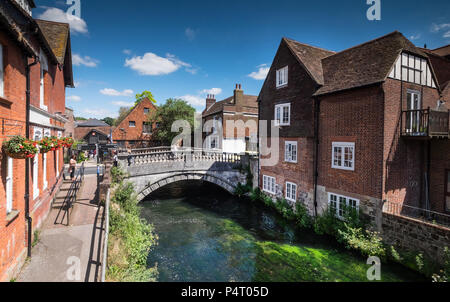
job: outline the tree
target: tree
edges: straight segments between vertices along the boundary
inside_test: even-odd
[[[77,121],[87,121],[87,119],[82,117],[75,117],[74,119]]]
[[[119,125],[126,117],[131,111],[134,107],[120,107],[119,111],[119,115],[117,119],[116,119],[114,124],[115,126],[119,126]]]
[[[153,104],[156,104],[156,101],[153,96],[151,92],[146,90],[147,91],[144,91],[140,94],[136,94],[136,99],[135,106],[137,106],[142,100],[146,98],[150,100]]]
[[[101,120],[110,126],[113,126],[115,123],[115,119],[110,117],[105,117],[107,118],[105,118]]]
[[[168,99],[164,105],[158,107],[156,111],[155,111],[149,115],[149,122],[155,125],[156,123],[158,126],[154,132],[154,137],[158,140],[167,145],[170,145],[175,137],[182,132],[176,133],[171,132],[172,126],[175,121],[182,120],[188,121],[192,132],[194,131],[194,122],[195,114],[196,110],[185,101],[180,99],[174,99],[170,98],[172,99]]]

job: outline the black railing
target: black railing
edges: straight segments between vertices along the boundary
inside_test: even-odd
[[[436,111],[429,109],[424,109],[420,110],[410,110],[402,112],[402,135],[408,137],[422,137],[426,138],[439,137],[449,137],[449,111]]]
[[[57,216],[56,221],[57,222],[62,211],[64,211],[64,214],[62,218],[62,223],[67,216],[67,226],[71,225],[70,224],[70,215],[73,208],[74,203],[76,202],[78,193],[81,187],[81,185],[84,179],[85,171],[85,163],[83,163],[76,173],[74,180],[73,180],[65,198],[63,203]]]
[[[440,226],[450,227],[450,215],[420,208],[392,202],[388,201],[384,202],[383,212],[398,216],[407,217],[423,221],[424,222],[436,225],[442,225]]]

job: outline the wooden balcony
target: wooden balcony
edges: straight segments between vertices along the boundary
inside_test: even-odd
[[[421,110],[410,110],[402,112],[402,136],[406,138],[420,139],[443,138],[450,139],[449,122],[450,111],[437,111],[429,109],[425,109]]]

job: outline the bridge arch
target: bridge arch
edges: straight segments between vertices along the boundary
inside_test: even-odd
[[[237,186],[233,183],[229,181],[218,173],[209,172],[205,173],[197,172],[181,172],[183,173],[174,174],[164,178],[148,183],[138,194],[137,198],[139,202],[143,201],[149,195],[159,189],[167,185],[181,181],[196,180],[208,182],[216,185],[222,188],[233,195]]]

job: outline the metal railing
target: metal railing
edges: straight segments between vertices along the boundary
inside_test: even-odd
[[[421,110],[408,110],[402,112],[402,135],[410,137],[449,137],[449,111],[437,111],[429,109],[423,109]]]
[[[81,187],[81,185],[84,179],[85,171],[85,163],[83,163],[76,173],[74,181],[73,180],[66,196],[59,212],[56,218],[56,222],[57,222],[61,213],[61,211],[65,210],[64,216],[62,217],[62,221],[64,221],[64,218],[67,217],[67,226],[71,225],[70,224],[70,215],[73,208],[74,203],[76,202],[78,193]]]
[[[103,252],[102,260],[101,281],[101,282],[105,282],[106,278],[107,264],[108,248],[109,230],[110,210],[110,189],[108,189],[107,194],[105,206],[105,235],[103,244],[103,248],[102,252]]]
[[[404,204],[385,201],[383,208],[383,212],[394,215],[399,216],[407,217],[415,219],[420,220],[427,223],[444,226],[446,227],[450,227],[450,215],[445,214],[416,207],[405,205]]]

